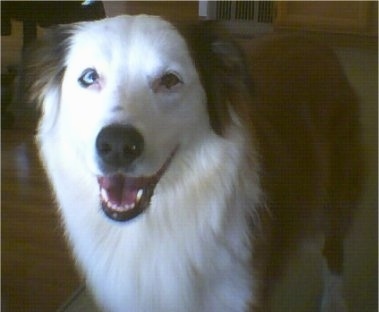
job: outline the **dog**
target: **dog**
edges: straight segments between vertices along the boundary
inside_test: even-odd
[[[204,22],[193,25],[177,25],[153,16],[140,15],[115,17],[97,21],[57,26],[48,33],[32,58],[29,68],[31,98],[38,102],[41,112],[36,138],[41,158],[55,194],[66,235],[76,261],[100,308],[109,311],[268,311],[271,294],[288,261],[288,257],[303,241],[322,233],[324,238],[322,253],[325,259],[326,284],[321,306],[322,311],[343,311],[347,308],[342,296],[343,242],[359,197],[361,176],[358,101],[333,52],[325,46],[315,44],[305,37],[269,36],[254,40],[249,47],[242,48],[211,23]]]

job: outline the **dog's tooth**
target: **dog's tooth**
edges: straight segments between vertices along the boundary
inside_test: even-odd
[[[107,202],[108,202],[108,195],[105,189],[103,187],[100,192],[101,192],[101,195],[103,199]]]
[[[111,204],[111,208],[117,211],[120,211],[120,208],[115,204]]]
[[[139,189],[137,193],[136,200],[135,204],[136,203],[139,203],[140,199],[141,200],[143,193],[143,189]]]
[[[128,210],[133,209],[135,207],[135,203],[131,203],[133,204],[125,204],[123,207],[123,209]]]

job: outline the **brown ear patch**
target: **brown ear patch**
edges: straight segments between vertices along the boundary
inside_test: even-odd
[[[70,37],[72,36],[75,26],[73,25],[62,25],[53,27],[46,31],[45,36],[31,47],[26,60],[25,79],[25,85],[30,101],[40,101],[45,95],[45,91],[51,86],[60,86],[66,66],[65,62],[70,43]]]
[[[230,122],[230,116],[231,110],[239,115],[240,109],[240,105],[246,105],[251,100],[252,86],[248,71],[248,67],[245,63],[245,59],[242,52],[236,44],[226,37],[224,33],[213,22],[201,22],[194,25],[177,26],[179,30],[186,40],[196,67],[207,96],[207,107],[211,126],[216,134],[223,136],[227,127]]]

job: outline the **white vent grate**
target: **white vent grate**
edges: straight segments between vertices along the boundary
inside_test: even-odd
[[[214,15],[212,19],[229,21],[233,20],[248,21],[253,21],[259,23],[272,23],[273,19],[273,14],[274,10],[273,1],[215,1],[213,5],[215,6],[215,10]]]
[[[274,12],[274,5],[273,1],[258,1],[258,22],[263,23],[271,23],[273,22]]]

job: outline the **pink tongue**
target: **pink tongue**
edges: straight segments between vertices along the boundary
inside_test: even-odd
[[[138,191],[137,189],[131,190],[124,191],[126,190],[124,189],[122,200],[122,205],[131,205],[136,202],[137,195]]]
[[[99,178],[100,187],[106,190],[108,197],[110,202],[119,206],[131,205],[136,202],[137,195],[138,191],[138,186],[134,183],[133,179],[128,179],[121,175],[116,175],[109,177],[103,177]]]

